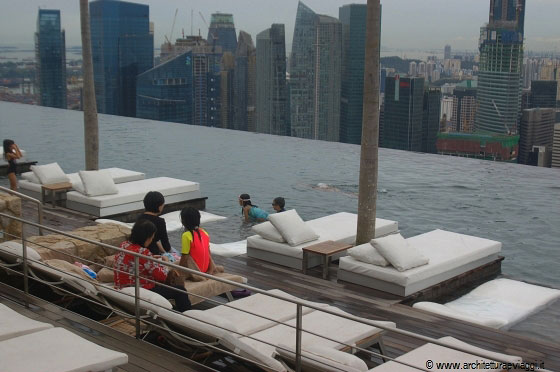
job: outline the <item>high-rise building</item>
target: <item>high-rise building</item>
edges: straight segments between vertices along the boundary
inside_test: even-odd
[[[553,146],[551,160],[551,167],[556,168],[560,168],[560,123],[558,123],[554,125]]]
[[[244,31],[240,31],[235,58],[234,91],[234,99],[233,103],[234,111],[234,129],[241,130],[255,131],[256,99],[256,51],[251,36]]]
[[[386,83],[384,116],[383,141],[384,147],[396,149],[421,152],[422,148],[422,132],[424,87],[424,79],[420,77],[402,77],[396,76],[386,78]]]
[[[535,159],[531,155],[534,146],[543,146],[549,154],[552,150],[554,130],[555,114],[555,110],[548,108],[536,108],[523,111],[520,128],[519,153],[518,162],[522,164],[537,165]],[[544,166],[548,166],[549,162],[545,160]]]
[[[414,61],[413,61],[409,63],[409,76],[414,77],[416,76],[418,71],[417,70],[417,63]]]
[[[136,116],[140,118],[189,124],[193,123],[193,57],[192,52],[186,52],[151,69],[139,75],[137,81],[137,93]]]
[[[440,124],[440,118],[441,100],[442,96],[440,88],[429,88],[424,91],[423,108],[422,131],[422,140],[421,151],[427,153],[437,153],[436,142]]]
[[[95,91],[98,111],[101,113],[126,116],[136,116],[136,80],[139,75],[153,67],[154,51],[153,34],[150,33],[149,16],[149,6],[122,1],[106,0],[97,0],[90,3],[90,17]]]
[[[237,47],[237,37],[233,18],[233,14],[218,13],[211,14],[211,22],[208,31],[208,43],[212,46],[220,46],[223,52],[230,52],[235,55]]]
[[[36,75],[36,82],[38,89],[38,105],[67,109],[66,65],[65,44],[65,31],[61,29],[61,21],[60,10],[39,9],[37,20],[37,29],[35,35]]]
[[[525,0],[490,0],[490,15],[488,25],[481,28],[480,43],[479,47],[480,57],[477,98],[478,102],[478,109],[476,119],[476,130],[494,133],[516,133],[520,114],[523,59],[523,48]]]
[[[531,108],[556,108],[557,96],[557,88],[558,82],[553,80],[549,81],[532,81],[531,86]]]
[[[283,24],[274,24],[268,29],[257,34],[257,46],[256,50],[257,56],[257,96],[256,100],[257,104],[256,132],[263,133],[288,136],[291,134],[290,125],[289,97],[288,87],[286,77],[286,64],[285,30]]]
[[[456,131],[470,133],[474,131],[474,127],[476,112],[476,100],[477,88],[476,81],[468,80],[460,84],[457,84],[454,90],[453,97],[453,110],[451,118],[451,122]]]
[[[194,115],[193,124],[198,125],[212,127],[221,127],[221,68],[222,52],[221,47],[214,47],[209,45],[198,47],[193,49],[193,83],[194,87],[193,96]]]
[[[298,137],[334,141],[339,141],[341,80],[342,64],[342,25],[337,19],[326,16],[318,15],[303,3],[299,1],[292,47],[290,78],[291,120],[292,135]]]
[[[351,4],[339,7],[339,20],[341,21],[343,29],[343,44],[344,50],[341,95],[340,141],[347,143],[360,144],[362,131],[363,99],[364,66],[365,52],[365,39],[367,20],[367,4]],[[387,69],[381,69],[381,78],[380,91],[384,93],[384,80],[387,75]]]
[[[444,50],[444,59],[451,59],[451,50],[452,50],[450,45],[445,45]]]
[[[230,52],[224,52],[221,59],[220,84],[220,128],[233,129],[234,127],[234,116],[235,84],[234,80],[235,62],[235,56]]]

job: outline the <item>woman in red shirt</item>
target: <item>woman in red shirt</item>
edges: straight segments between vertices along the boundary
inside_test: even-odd
[[[164,283],[169,275],[169,268],[155,261],[139,258],[139,269],[140,283],[141,287],[157,293],[168,299],[174,299],[177,311],[183,312],[192,308],[187,293],[183,286],[170,286],[180,290],[178,291],[155,283],[152,281]],[[148,248],[154,238],[156,230],[156,226],[151,222],[147,220],[140,220],[134,224],[129,239],[121,244],[120,248],[129,251],[150,257],[154,257]],[[114,266],[114,276],[115,288],[119,289],[126,287],[135,285],[134,273],[135,275],[134,256],[120,251],[115,257]],[[167,257],[162,257],[163,261],[167,261]]]

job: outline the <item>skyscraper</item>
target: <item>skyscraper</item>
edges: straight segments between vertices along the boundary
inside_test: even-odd
[[[341,80],[342,64],[342,25],[336,18],[316,14],[303,3],[299,1],[292,47],[290,78],[291,113],[291,121],[292,135],[299,137],[335,141],[339,141]]]
[[[211,23],[208,30],[208,43],[212,46],[220,46],[223,52],[230,52],[235,55],[237,47],[237,37],[232,14],[218,13],[211,14]]]
[[[548,108],[534,108],[536,109],[523,110],[520,128],[519,153],[518,161],[522,164],[537,165],[536,159],[532,159],[533,146],[543,146],[546,150],[543,152],[550,154],[552,150],[554,132],[555,110]],[[545,160],[545,166],[548,166],[549,161]]]
[[[551,81],[531,81],[531,108],[556,108],[557,96],[557,88],[558,82],[553,80]]]
[[[451,59],[451,50],[452,50],[450,45],[445,45],[444,50],[444,59]]]
[[[440,115],[442,94],[440,88],[429,88],[424,91],[423,107],[422,130],[422,142],[421,151],[427,153],[437,153],[436,142],[440,124],[440,120],[439,113]]]
[[[523,59],[523,47],[525,0],[491,0],[489,22],[487,26],[481,28],[480,43],[479,47],[480,53],[478,88],[477,96],[478,106],[476,121],[476,130],[494,133],[516,133],[520,114]]]
[[[235,97],[234,86],[235,56],[229,52],[224,52],[221,59],[220,84],[220,128],[233,129],[234,127],[234,101]]]
[[[137,102],[136,107],[137,113],[136,117],[155,120],[189,124],[193,123],[193,59],[192,52],[186,52],[151,69],[139,75],[137,82]]]
[[[424,78],[418,77],[407,77],[403,78],[396,76],[386,78],[383,137],[383,141],[384,147],[403,150],[414,151],[422,151],[422,134],[424,87]]]
[[[256,87],[256,51],[250,34],[240,30],[235,59],[234,90],[233,110],[234,112],[234,129],[243,130],[255,131]]]
[[[136,116],[136,82],[137,76],[153,67],[153,55],[154,49],[153,36],[150,32],[149,17],[149,6],[122,1],[104,0],[97,0],[90,3],[90,17],[95,90],[98,110],[101,113],[126,116]]]
[[[553,144],[551,160],[551,167],[556,168],[560,168],[560,123],[558,123],[554,125],[554,127]]]
[[[283,24],[274,24],[268,29],[257,34],[257,79],[256,100],[257,104],[256,111],[256,131],[260,133],[264,133],[289,136],[291,132],[290,129],[290,118],[288,88],[286,78],[286,66],[285,30]]]
[[[36,76],[38,91],[38,101],[39,105],[67,109],[66,65],[65,46],[65,32],[61,28],[61,23],[60,10],[39,9],[37,20],[37,29],[35,35],[36,71]]]
[[[339,8],[339,20],[341,21],[343,29],[343,48],[344,48],[341,93],[341,105],[340,142],[357,144],[361,144],[362,125],[363,103],[364,64],[365,54],[365,36],[367,20],[367,4],[352,4],[343,6]],[[380,91],[384,93],[384,80],[387,75],[387,69],[381,69],[381,78]]]
[[[467,81],[456,85],[453,94],[453,110],[451,118],[451,123],[457,132],[467,132],[469,133],[474,131],[474,123],[476,112],[476,102],[477,88],[476,81],[467,80]]]

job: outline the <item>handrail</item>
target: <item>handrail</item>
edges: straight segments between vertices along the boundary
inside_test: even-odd
[[[304,306],[325,313],[350,320],[398,334],[469,354],[473,354],[472,350],[466,349],[456,345],[430,337],[421,335],[413,332],[391,327],[386,325],[381,322],[355,316],[351,314],[344,314],[320,307],[314,304],[304,300],[296,299],[277,294],[271,293],[256,287],[222,278],[151,257],[97,241],[82,237],[47,226],[41,226],[46,230],[57,234],[121,252],[134,257],[135,261],[140,258],[151,261],[157,262],[158,264],[167,266],[177,270],[196,275],[237,287],[247,289],[255,293],[258,293],[294,304],[299,308]],[[498,359],[494,353],[483,350],[485,352],[477,352],[476,355],[482,357],[502,363],[510,363],[507,361]],[[18,217],[0,213],[0,217],[8,218],[37,227],[42,227],[38,224]],[[138,292],[139,280],[136,276],[135,291],[135,315],[138,316],[139,306]],[[296,327],[296,334],[298,338],[301,337],[302,328],[301,319],[302,313],[299,309]],[[301,342],[296,342],[296,359],[301,361]],[[25,248],[24,253],[24,261],[27,260]],[[240,310],[249,313],[248,311]],[[421,370],[427,370],[419,368]]]
[[[0,191],[6,192],[6,193],[14,195],[26,200],[36,203],[38,207],[38,223],[43,226],[43,206],[42,202],[37,199],[16,191],[10,189],[2,186],[0,186]],[[43,236],[43,228],[39,226],[39,234]],[[22,234],[23,236],[23,232],[22,230]]]

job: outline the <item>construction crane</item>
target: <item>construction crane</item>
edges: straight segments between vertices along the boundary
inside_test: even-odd
[[[511,131],[507,124],[506,120],[502,115],[499,110],[494,100],[495,99],[492,99],[492,103],[499,117],[502,119],[504,127],[505,127],[506,131],[506,132],[509,136],[511,133]]]
[[[171,40],[173,39],[173,34],[176,21],[177,14],[178,12],[178,8],[177,8],[175,13],[174,16],[170,33],[169,37],[168,39],[167,35],[164,35],[167,42],[167,43],[171,45],[172,44]]]

